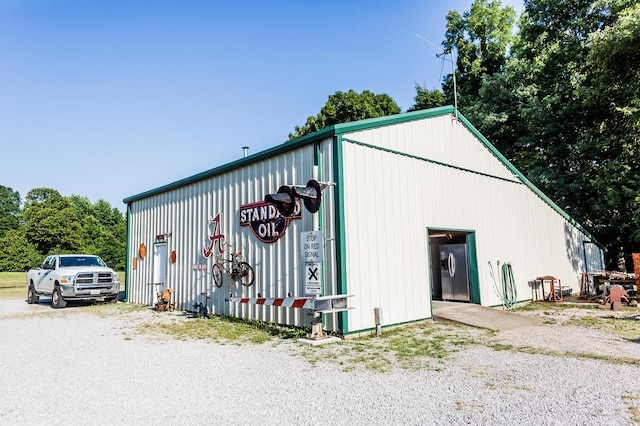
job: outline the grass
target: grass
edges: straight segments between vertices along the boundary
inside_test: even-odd
[[[17,287],[15,286],[24,287],[26,284],[26,272],[0,272],[0,288]]]
[[[533,302],[526,304],[522,305],[515,308],[511,311],[518,312],[547,311],[550,312],[560,312],[565,311],[571,309],[582,309],[589,310],[598,309],[599,305],[591,303],[581,303],[577,304],[571,303],[551,303]]]
[[[313,365],[317,365],[321,362],[330,362],[340,365],[345,372],[362,369],[384,373],[392,372],[394,368],[409,370],[431,369],[440,370],[448,357],[464,348],[478,343],[486,337],[492,336],[492,332],[473,328],[462,325],[426,321],[407,327],[401,327],[383,331],[382,336],[368,335],[330,345],[307,348],[301,351],[301,355]]]
[[[559,303],[555,304],[543,303],[531,303],[514,309],[515,312],[534,312],[538,311],[545,315],[543,323],[549,325],[558,324],[564,326],[573,326],[593,329],[618,336],[622,338],[640,343],[640,316],[637,309],[631,308],[626,308],[622,311],[611,311],[602,305],[590,303]],[[561,313],[565,313],[570,310],[577,310],[584,313],[582,314],[564,316],[565,320],[559,320]]]
[[[290,327],[284,327],[262,322],[221,316],[215,316],[210,318],[193,318],[189,319],[170,317],[168,321],[159,321],[147,322],[140,327],[140,331],[147,334],[160,335],[170,335],[179,340],[198,339],[205,339],[224,344],[235,344],[239,345],[244,343],[261,344],[272,341],[292,339],[304,337],[307,331]]]
[[[8,288],[17,287],[24,288],[26,285],[26,280],[27,272],[0,272],[0,289],[4,289]],[[121,285],[125,282],[125,272],[118,272]]]
[[[0,299],[12,299],[25,298],[26,300],[27,292],[26,287],[0,287]]]
[[[556,357],[571,357],[581,359],[589,359],[598,360],[613,364],[626,365],[631,365],[640,366],[640,359],[620,357],[612,357],[609,355],[597,354],[581,352],[576,352],[552,350],[530,346],[520,346],[516,347],[510,344],[488,343],[487,346],[498,351],[503,351],[507,350],[535,355],[544,355]]]
[[[26,297],[26,272],[0,272],[0,299],[6,299],[13,298]]]
[[[23,297],[26,298],[26,272],[0,272],[0,299],[14,299]],[[125,281],[125,272],[118,272],[122,291]]]
[[[639,342],[640,332],[640,321],[634,316],[621,316],[606,315],[602,316],[590,316],[574,317],[566,321],[563,325],[594,329],[615,335],[624,339],[632,341]]]
[[[543,319],[543,324],[559,324],[565,326],[572,326],[592,329],[615,335],[624,339],[640,343],[640,324],[638,310],[626,308],[622,311],[611,311],[606,309],[602,305],[590,303],[530,303],[530,304],[514,309],[514,311],[528,312],[539,311],[550,318]],[[578,310],[585,313],[581,315],[568,315],[564,321],[559,321],[557,315],[568,310]]]
[[[628,411],[632,422],[637,425],[640,424],[640,392],[636,392],[633,394],[626,394],[622,396],[624,401],[628,406]]]

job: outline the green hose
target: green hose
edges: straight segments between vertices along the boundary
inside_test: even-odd
[[[507,262],[502,265],[501,272],[501,281],[502,288],[499,287],[495,277],[493,267],[489,260],[489,270],[493,283],[494,290],[496,294],[502,302],[503,308],[510,309],[517,304],[517,287],[516,287],[511,264]],[[498,260],[498,266],[501,264]]]
[[[502,265],[502,281],[503,301],[503,305],[508,309],[510,309],[516,305],[517,301],[517,287],[513,275],[513,270],[511,264],[507,262]]]

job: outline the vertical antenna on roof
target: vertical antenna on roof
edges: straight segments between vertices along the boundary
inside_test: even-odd
[[[415,36],[428,43],[430,48],[431,48],[437,52],[437,56],[441,57],[443,61],[450,61],[452,66],[453,89],[454,91],[454,119],[457,120],[458,111],[457,104],[457,92],[456,75],[455,68],[454,47],[451,48],[451,60],[445,58],[447,54],[444,49],[441,48],[425,38],[415,33]]]

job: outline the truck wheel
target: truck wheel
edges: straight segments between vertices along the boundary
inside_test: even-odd
[[[27,303],[30,304],[38,303],[39,299],[39,297],[35,291],[34,286],[31,284],[28,289]]]
[[[56,286],[54,289],[51,297],[52,297],[51,301],[52,307],[56,309],[65,307],[67,303],[64,300],[61,295],[60,288]]]

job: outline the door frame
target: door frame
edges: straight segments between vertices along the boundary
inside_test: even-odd
[[[435,268],[432,262],[432,239],[442,235],[450,234],[453,236],[465,236],[467,246],[468,266],[469,269],[468,274],[470,294],[470,303],[481,305],[479,273],[477,257],[477,252],[476,231],[468,229],[442,228],[427,228],[426,234],[429,260],[428,264],[430,269],[429,282],[431,299],[433,300],[433,287],[435,279],[435,273],[440,274],[439,268]]]
[[[167,287],[167,276],[168,254],[168,246],[167,242],[159,242],[153,244],[153,260],[151,301],[150,305],[154,304],[156,300],[156,292],[165,290]],[[163,283],[162,288],[155,285],[157,283]]]

